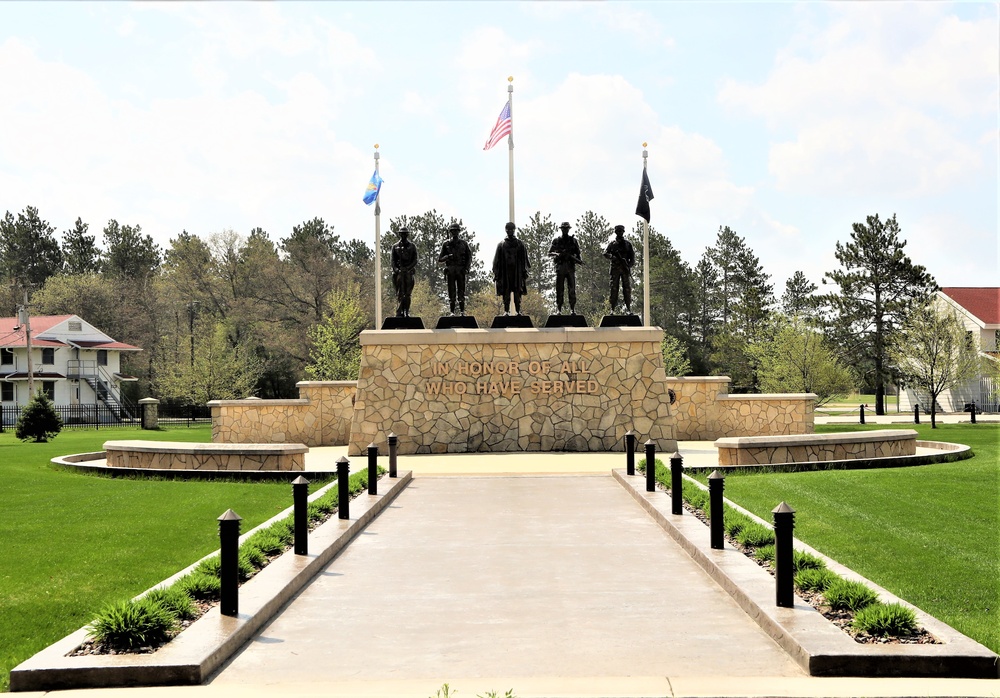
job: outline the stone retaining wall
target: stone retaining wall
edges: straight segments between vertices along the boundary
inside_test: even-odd
[[[720,438],[714,442],[718,450],[720,466],[756,465],[813,462],[828,462],[916,455],[916,431],[912,430],[875,430],[859,432],[796,436]]]
[[[675,391],[676,401],[673,407],[676,435],[678,440],[708,440],[725,437],[741,436],[811,434],[814,430],[814,406],[816,394],[728,394],[729,378],[725,376],[670,378],[666,379],[667,387]]]
[[[107,466],[114,468],[126,468],[223,471],[304,471],[304,456],[308,449],[304,444],[196,444],[131,440],[127,441],[109,441],[104,444]]]
[[[362,359],[348,454],[360,455],[371,442],[383,448],[390,431],[399,435],[400,453],[547,451],[602,451],[623,449],[623,437],[630,428],[655,441],[665,453],[676,448],[665,375],[659,345],[663,332],[657,328],[556,328],[544,329],[369,331],[361,333]]]
[[[213,401],[209,403],[212,410],[212,441],[218,443],[276,443],[299,442],[308,446],[343,445],[349,441],[357,381],[303,381],[296,384],[301,398],[289,400],[264,400],[256,399]]]

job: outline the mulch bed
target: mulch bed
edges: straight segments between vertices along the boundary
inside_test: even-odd
[[[821,592],[807,592],[795,589],[796,595],[817,610],[828,620],[859,643],[868,644],[942,644],[937,639],[923,628],[919,626],[911,635],[895,636],[875,636],[855,630],[852,626],[854,615],[851,611],[834,610],[825,604]],[[732,548],[741,552],[773,576],[775,572],[768,562],[755,558],[754,548],[743,546],[726,534],[726,541]],[[702,510],[693,507],[685,501],[683,507],[687,513],[692,515],[708,527],[710,523],[708,518]],[[669,490],[657,481],[657,488],[669,494]]]

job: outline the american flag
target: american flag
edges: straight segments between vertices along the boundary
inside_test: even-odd
[[[512,132],[512,122],[510,108],[510,102],[508,101],[501,112],[495,125],[483,149],[489,150]]]

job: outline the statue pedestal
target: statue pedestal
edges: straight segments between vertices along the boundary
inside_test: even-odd
[[[549,315],[546,321],[544,327],[549,328],[576,327],[588,327],[585,316],[574,314],[569,315]]]
[[[435,329],[478,329],[478,324],[475,318],[471,316],[442,316],[437,323]]]
[[[507,329],[511,328],[524,329],[529,329],[534,327],[530,316],[526,315],[499,315],[494,317],[491,327],[493,329]]]
[[[624,450],[624,434],[633,429],[640,443],[652,438],[661,454],[676,451],[674,419],[659,345],[664,334],[659,328],[586,328],[371,331],[361,332],[362,357],[349,444],[350,456],[363,455],[371,442],[384,449],[390,432],[397,433],[399,454],[430,453],[557,451],[599,452]]]
[[[642,321],[639,315],[633,314],[627,315],[607,315],[603,317],[601,322],[600,327],[642,327]]]
[[[424,326],[420,317],[388,317],[383,320],[382,330],[423,330]]]

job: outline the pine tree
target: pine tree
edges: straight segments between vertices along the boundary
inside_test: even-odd
[[[97,274],[100,270],[100,262],[101,252],[95,241],[95,236],[88,234],[89,226],[78,217],[72,230],[64,231],[62,245],[63,269],[65,273],[73,275],[86,274]]]
[[[0,276],[11,281],[15,280],[23,287],[41,287],[49,277],[58,273],[62,267],[62,253],[54,234],[56,229],[39,217],[38,209],[28,206],[16,217],[8,211],[0,221]]]
[[[62,421],[48,397],[42,392],[37,392],[23,409],[15,425],[15,434],[17,438],[25,442],[30,441],[37,443],[46,442],[58,435],[62,427]]]
[[[846,361],[850,361],[859,375],[866,375],[874,387],[876,415],[885,414],[884,396],[886,384],[890,379],[888,349],[893,336],[912,307],[924,304],[937,287],[935,281],[923,266],[914,264],[904,251],[906,241],[900,238],[900,230],[895,214],[884,221],[877,215],[867,217],[866,223],[853,223],[851,239],[847,244],[836,243],[836,256],[841,268],[825,273],[823,283],[829,281],[839,286],[839,292],[824,296],[834,312],[831,329]]]

